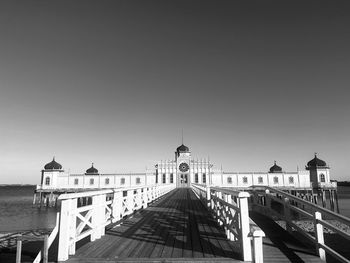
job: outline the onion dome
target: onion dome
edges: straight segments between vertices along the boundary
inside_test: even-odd
[[[307,163],[306,169],[321,167],[327,167],[327,166],[326,162],[318,158],[317,159],[317,155],[315,152],[315,157]]]
[[[176,150],[178,153],[181,152],[189,152],[189,148],[183,144],[179,146]]]
[[[53,160],[49,163],[47,163],[44,167],[45,170],[60,170],[62,169],[62,165],[58,163],[55,161],[55,157],[53,157]]]
[[[276,161],[274,161],[274,165],[271,167],[269,172],[272,173],[282,173],[282,168],[280,166],[276,165]]]
[[[87,169],[85,174],[93,175],[97,175],[98,174],[98,170],[93,166],[93,162],[92,165],[89,169]]]

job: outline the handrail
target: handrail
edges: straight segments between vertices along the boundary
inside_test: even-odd
[[[323,227],[324,227],[340,235],[350,241],[350,235],[341,229],[325,220],[324,217],[327,216],[327,219],[330,219],[338,221],[350,227],[350,219],[342,215],[336,213],[295,196],[277,189],[269,187],[265,187],[265,191],[258,191],[252,190],[252,195],[256,197],[259,196],[264,196],[264,204],[259,203],[260,198],[253,198],[254,204],[253,209],[256,209],[256,206],[265,208],[268,215],[273,214],[286,221],[287,230],[290,231],[294,228],[298,232],[303,235],[313,243],[314,243],[319,256],[322,260],[326,260],[326,252],[343,262],[347,262],[350,263],[350,259],[347,259],[331,248],[324,243]],[[314,225],[315,236],[313,236],[300,227],[292,220],[290,212],[292,210],[312,220]],[[281,204],[283,208],[280,212],[272,209],[271,204],[272,200]],[[304,207],[307,207],[306,212]]]
[[[175,188],[175,184],[163,184],[165,185],[142,186],[104,190],[75,193],[63,194],[58,198],[61,202],[61,210],[59,230],[58,261],[64,261],[68,259],[69,255],[75,255],[76,242],[90,235],[91,241],[101,238],[105,233],[105,226],[111,223],[118,222],[135,211],[147,207],[149,203],[167,193]],[[85,204],[78,207],[78,200],[82,198],[87,198],[91,200]]]
[[[263,258],[262,239],[265,235],[263,231],[256,225],[254,221],[249,218],[248,203],[249,193],[245,192],[240,192],[228,189],[217,187],[210,187],[198,184],[192,184],[192,190],[197,196],[212,213],[217,222],[224,227],[227,238],[231,240],[239,240],[242,254],[244,261],[263,262]]]

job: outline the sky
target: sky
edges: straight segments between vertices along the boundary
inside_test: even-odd
[[[0,1],[0,184],[20,183],[39,184],[42,167],[55,157],[65,170],[74,173],[84,173],[92,164],[102,173],[125,172],[141,172],[154,166],[157,161],[173,159],[175,150],[181,143],[181,134],[183,129],[184,142],[190,149],[194,158],[209,158],[215,166],[231,172],[268,171],[274,161],[286,171],[302,170],[315,153],[331,167],[331,178],[338,180],[350,180],[348,164],[350,148],[350,3],[346,1]]]

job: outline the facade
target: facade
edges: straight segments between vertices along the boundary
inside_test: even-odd
[[[41,190],[60,189],[66,189],[77,190],[127,187],[140,185],[169,184],[176,184],[177,187],[189,187],[194,183],[216,186],[243,188],[254,186],[266,186],[293,189],[304,189],[330,187],[336,187],[336,184],[331,182],[330,177],[329,168],[325,162],[317,158],[316,153],[314,159],[308,162],[305,170],[299,170],[295,172],[284,172],[280,166],[275,163],[268,172],[225,172],[221,169],[216,169],[210,161],[205,159],[198,160],[193,158],[188,147],[183,144],[176,149],[174,160],[162,161],[158,162],[153,169],[147,170],[142,173],[126,173],[106,174],[100,173],[93,165],[82,174],[70,174],[65,172],[60,164],[53,159],[51,162],[45,165],[41,173],[41,184],[37,188]]]

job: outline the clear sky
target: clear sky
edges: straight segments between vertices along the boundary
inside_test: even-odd
[[[305,166],[315,153],[331,166],[332,179],[350,180],[348,164],[350,148],[350,1],[90,1],[89,1],[0,1],[0,183],[39,183],[41,168],[55,156],[65,170],[82,174],[93,162],[100,172],[143,172],[146,166],[152,167],[157,160],[173,159],[175,150],[181,143],[181,130],[184,129],[184,142],[190,149],[195,158],[209,158],[218,167],[223,166],[224,171],[267,171],[275,159],[285,171],[294,171]]]

